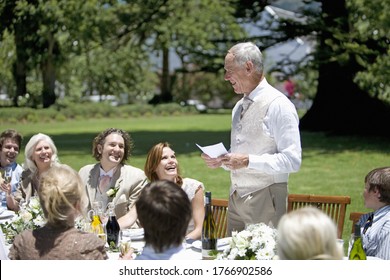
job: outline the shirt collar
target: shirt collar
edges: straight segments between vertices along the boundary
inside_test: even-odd
[[[108,175],[110,178],[113,177],[114,171],[115,173],[116,168],[113,168],[107,172],[105,172],[100,166],[100,177]]]
[[[386,205],[380,208],[375,211],[374,210],[373,216],[373,220],[374,222],[379,219],[380,219],[384,216],[390,212],[390,205]]]
[[[256,98],[256,97],[260,95],[263,90],[268,84],[268,83],[265,77],[264,77],[254,90],[246,97],[254,101]]]

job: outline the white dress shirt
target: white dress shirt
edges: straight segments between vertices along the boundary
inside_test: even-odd
[[[272,154],[265,154],[259,155],[253,154],[249,154],[249,161],[248,168],[262,171],[268,174],[275,174],[296,172],[299,170],[301,163],[301,148],[299,126],[299,118],[295,107],[291,101],[287,98],[276,98],[270,105],[268,111],[265,116],[263,125],[263,129],[266,134],[273,138],[276,143],[278,153]],[[252,91],[248,97],[253,100],[256,100],[264,91],[277,91],[263,78],[259,85]],[[238,101],[232,112],[233,117],[240,106]]]

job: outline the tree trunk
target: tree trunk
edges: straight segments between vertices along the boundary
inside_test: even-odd
[[[161,83],[161,101],[165,103],[167,102],[171,102],[173,100],[170,85],[169,61],[169,50],[167,47],[163,47],[163,55],[162,57],[163,59]]]
[[[16,108],[18,105],[18,96],[25,96],[27,92],[27,85],[26,81],[27,71],[27,59],[28,59],[25,48],[25,45],[22,34],[17,28],[15,25],[15,38],[14,36],[16,51],[16,60],[14,65],[13,74],[16,86],[16,92],[13,98],[13,104]]]
[[[41,65],[42,77],[43,86],[42,95],[42,100],[43,108],[47,108],[54,104],[56,100],[55,89],[55,83],[56,77],[55,73],[54,54],[55,41],[52,36],[48,41],[48,46],[47,57],[43,61]]]
[[[347,63],[341,63],[338,61],[331,61],[332,49],[324,42],[330,38],[335,39],[330,32],[324,32],[320,35],[318,48],[324,53],[328,53],[329,57],[319,57],[320,61],[325,61],[319,65],[319,75],[317,93],[312,106],[300,121],[300,129],[304,131],[322,131],[340,134],[374,135],[381,136],[390,136],[390,108],[379,100],[372,98],[365,92],[360,89],[353,81],[357,72],[361,70],[354,57],[351,55]],[[347,21],[348,16],[344,1],[325,1],[322,1],[322,15],[328,15],[323,18],[326,26],[335,26],[335,21],[340,20]],[[348,31],[348,23],[336,26],[343,29],[346,34]]]

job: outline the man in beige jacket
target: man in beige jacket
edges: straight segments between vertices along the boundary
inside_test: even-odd
[[[109,128],[97,135],[93,142],[93,156],[99,163],[86,165],[79,170],[80,177],[85,185],[87,193],[89,199],[88,210],[90,210],[94,201],[101,201],[104,211],[111,200],[115,206],[115,213],[117,218],[124,216],[134,204],[144,186],[148,182],[143,170],[124,163],[130,156],[130,150],[132,146],[132,142],[129,134],[121,129]]]

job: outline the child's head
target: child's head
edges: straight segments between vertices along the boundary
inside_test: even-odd
[[[148,184],[143,189],[136,203],[136,208],[139,220],[145,231],[145,241],[147,245],[151,245],[156,252],[161,252],[173,246],[179,246],[184,240],[189,222],[191,218],[191,203],[187,195],[181,187],[171,181],[163,180],[159,180]]]

